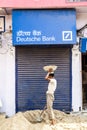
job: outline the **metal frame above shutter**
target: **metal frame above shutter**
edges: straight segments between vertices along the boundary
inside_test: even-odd
[[[37,109],[43,109],[44,105],[45,107],[46,99],[46,94],[47,86],[48,82],[45,79],[46,72],[43,70],[43,66],[53,64],[58,65],[58,69],[55,72],[55,77],[57,80],[57,88],[55,94],[54,109],[69,111],[71,111],[71,97],[72,99],[71,92],[71,86],[72,88],[71,81],[71,48],[69,47],[50,46],[28,46],[26,47],[22,46],[20,47],[16,47],[16,111],[23,111]]]

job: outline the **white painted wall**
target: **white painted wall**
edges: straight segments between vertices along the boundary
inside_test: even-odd
[[[73,49],[72,50],[72,107],[73,111],[79,111],[81,109],[82,111],[82,79],[81,64],[81,53],[79,51],[79,46],[74,45]]]
[[[10,116],[14,114],[15,114],[15,54],[11,55],[13,54],[10,54],[10,52],[7,53],[6,62],[6,67],[7,65],[6,70],[6,112],[8,116]],[[13,53],[15,53],[14,51]]]
[[[6,31],[2,36],[2,42],[3,46],[0,49],[0,97],[2,101],[3,106],[2,107],[0,110],[1,112],[5,112],[6,114],[6,115],[10,116],[14,114],[15,112],[15,49],[16,48],[12,47],[12,37],[11,33],[8,33],[9,27],[10,24],[12,27],[12,23],[11,16],[9,15],[7,16],[5,16]]]
[[[6,110],[6,95],[5,97],[6,93],[5,89],[6,87],[6,55],[1,55],[0,53],[0,96],[3,106],[1,110],[0,111],[1,111],[5,112]]]
[[[87,24],[87,13],[77,13],[77,18],[76,16],[77,21],[76,19],[77,29],[83,28],[82,27]]]

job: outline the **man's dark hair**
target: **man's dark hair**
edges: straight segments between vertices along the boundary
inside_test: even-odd
[[[50,73],[49,76],[54,77],[54,73]]]

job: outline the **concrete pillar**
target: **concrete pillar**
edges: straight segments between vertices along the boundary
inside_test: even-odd
[[[72,51],[72,107],[73,111],[78,111],[82,109],[82,70],[81,72],[82,69],[81,65],[82,61],[81,60],[81,52],[79,52],[79,45],[74,45]]]

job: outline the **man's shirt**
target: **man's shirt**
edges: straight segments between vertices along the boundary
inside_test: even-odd
[[[48,88],[47,93],[54,94],[55,91],[57,86],[57,82],[55,78],[51,78],[53,79],[50,79],[48,86]]]

